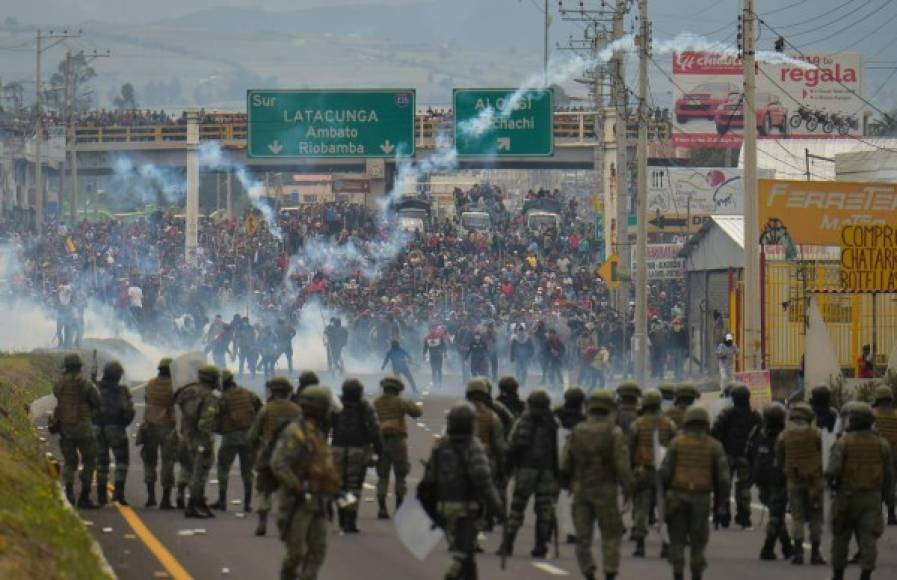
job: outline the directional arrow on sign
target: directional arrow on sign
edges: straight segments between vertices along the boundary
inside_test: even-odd
[[[687,224],[687,220],[684,218],[668,218],[664,215],[660,215],[654,219],[647,222],[661,230],[667,227],[673,227],[684,228]]]
[[[497,139],[497,151],[510,151],[511,147],[511,141],[510,137],[501,137]]]
[[[280,141],[276,140],[274,142],[268,145],[268,149],[274,154],[276,155],[280,153],[283,149],[283,146],[278,142]]]
[[[388,155],[391,154],[395,147],[390,141],[388,138],[384,143],[380,145],[380,148],[383,153]]]

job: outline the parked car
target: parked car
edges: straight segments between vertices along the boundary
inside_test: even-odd
[[[756,122],[759,135],[769,135],[773,128],[778,128],[783,135],[788,132],[788,111],[781,103],[777,95],[769,93],[756,93],[755,100]],[[734,128],[743,128],[743,95],[739,92],[730,92],[726,102],[717,108],[715,116],[715,123],[718,134],[722,135]]]
[[[739,89],[734,83],[720,81],[704,83],[696,86],[691,90],[685,93],[675,101],[675,108],[676,122],[683,125],[691,118],[705,118],[713,121],[715,112],[719,106],[726,102],[728,94]]]

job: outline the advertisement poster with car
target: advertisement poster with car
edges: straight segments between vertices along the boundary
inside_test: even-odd
[[[808,54],[798,57],[813,66],[761,63],[757,66],[755,107],[759,138],[846,138],[862,135],[863,95],[863,59],[861,54]],[[702,52],[685,51],[673,54],[674,97],[673,118],[674,123],[673,142],[678,147],[735,148],[741,145],[743,126],[742,62],[737,56]]]

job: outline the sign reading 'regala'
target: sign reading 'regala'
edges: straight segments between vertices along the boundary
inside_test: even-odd
[[[872,226],[893,223],[897,210],[897,183],[796,181],[760,179],[758,189],[759,229],[763,228],[771,218],[778,219],[786,227],[794,243],[802,245],[827,246],[842,246],[842,228],[851,225]]]
[[[852,292],[892,292],[897,290],[897,228],[887,225],[846,225],[841,229],[840,288]]]

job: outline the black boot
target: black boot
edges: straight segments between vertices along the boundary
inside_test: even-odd
[[[698,571],[692,571],[691,579],[694,580],[702,580],[702,572]]]
[[[116,482],[115,485],[112,500],[123,506],[127,506],[129,505],[125,497],[125,482]]]
[[[197,498],[196,504],[196,508],[203,513],[204,513],[207,518],[214,518],[216,517],[214,513],[209,506],[205,497]]]
[[[867,570],[865,569],[861,571],[861,573],[860,580],[871,580],[872,574],[872,570]]]
[[[641,558],[645,557],[645,539],[639,539],[635,540],[636,546],[632,556]]]
[[[175,509],[171,502],[172,487],[163,487],[162,492],[162,498],[159,504],[159,510],[168,510]]]
[[[605,579],[608,580],[615,580],[617,575],[616,573],[606,573],[605,575]]]
[[[177,484],[177,492],[176,505],[177,509],[185,509],[185,500],[186,484]]]
[[[776,560],[776,556],[774,548],[777,538],[774,536],[767,536],[764,543],[759,556],[760,560],[767,561],[772,561]]]
[[[674,571],[674,580],[684,580],[684,575],[681,573],[675,573]]]
[[[389,519],[389,514],[387,510],[385,497],[378,497],[378,505],[379,507],[378,511],[377,518],[382,520]]]
[[[844,569],[834,569],[833,571],[832,580],[844,580]]]
[[[584,575],[584,579],[587,580],[595,580],[595,576],[594,572],[586,572]]]
[[[794,565],[800,565],[804,564],[804,551],[803,546],[801,541],[795,541],[793,545],[792,555],[791,562]]]
[[[243,510],[246,513],[252,513],[252,491],[251,486],[248,486],[244,495]]]
[[[535,532],[535,542],[533,550],[531,552],[531,556],[535,558],[545,558],[548,553],[547,545],[551,537],[551,531],[550,524],[543,521],[537,521]]]
[[[812,543],[811,552],[810,563],[813,565],[826,565],[827,563],[823,557],[820,550],[820,542],[816,542]]]
[[[207,517],[204,512],[199,509],[197,500],[192,497],[187,501],[186,507],[184,513],[184,517],[187,518],[206,519]]]
[[[346,520],[347,522],[346,533],[355,534],[360,533],[359,527],[357,527],[358,509],[352,510],[346,510]]]
[[[107,482],[99,480],[97,480],[96,492],[97,496],[97,503],[98,507],[102,507],[108,504],[108,489]]]
[[[219,494],[217,502],[210,506],[212,509],[220,511],[227,511],[227,500],[226,498],[227,492],[226,488],[219,486]]]
[[[146,484],[147,488],[147,500],[144,507],[156,507],[156,490],[154,482],[149,482]]]
[[[74,484],[65,484],[65,496],[69,503],[74,506],[76,502],[74,488]]]
[[[888,509],[887,526],[897,526],[897,513],[895,513],[895,507],[889,507]]]
[[[267,520],[268,512],[259,510],[258,513],[259,519],[257,527],[255,533],[256,536],[265,536],[267,529]]]
[[[90,491],[89,487],[84,486],[82,489],[79,497],[77,501],[77,508],[82,509],[95,509],[99,507],[90,500]],[[105,494],[105,487],[104,492]]]
[[[342,508],[337,508],[338,523],[338,527],[341,532],[346,533],[347,525],[347,521],[346,517],[347,515],[346,510]]]
[[[751,516],[750,512],[738,511],[735,517],[735,523],[740,526],[744,529],[750,528],[752,524],[751,520]]]
[[[793,545],[789,533],[783,528],[780,533],[779,539],[781,546],[780,546],[783,557],[787,560],[790,560],[793,555],[794,546]]]
[[[567,534],[566,537],[566,544],[571,544],[575,545],[577,543],[577,539],[575,535],[573,534]]]
[[[513,554],[513,550],[516,537],[516,530],[506,529],[497,553],[500,556],[509,557]]]

